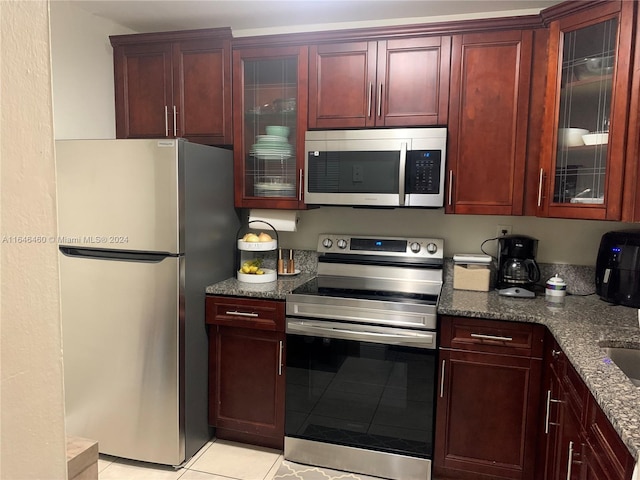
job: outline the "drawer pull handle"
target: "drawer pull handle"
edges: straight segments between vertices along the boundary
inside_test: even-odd
[[[278,371],[278,375],[281,376],[282,374],[282,369],[283,363],[282,365],[283,355],[283,341],[279,341],[279,356]]]
[[[164,108],[165,120],[165,136],[168,137],[169,137],[169,133],[168,116],[168,107],[166,104]]]
[[[299,171],[299,188],[298,201],[302,201],[303,189],[304,188],[303,181],[303,171],[301,168]]]
[[[257,317],[260,315],[257,313],[250,312],[230,311],[226,311],[226,315],[234,316],[251,317]]]
[[[513,337],[499,336],[480,334],[472,333],[469,335],[473,338],[481,339],[486,340],[499,341],[508,342],[513,340]]]
[[[177,137],[177,110],[175,104],[173,107],[173,131],[174,137]]]
[[[440,392],[440,398],[443,398],[444,394],[444,388],[445,368],[445,360],[442,361],[441,371],[441,375]]]
[[[537,206],[541,208],[542,202],[543,185],[544,173],[544,169],[540,168],[539,180],[538,193]]]
[[[545,434],[549,434],[549,425],[557,426],[561,424],[554,422],[550,422],[550,403],[562,403],[562,401],[555,399],[551,397],[551,390],[548,390],[547,393],[546,407],[545,426]]]
[[[572,467],[573,461],[573,441],[569,441],[568,452],[568,456],[567,473],[566,480],[571,480]]]

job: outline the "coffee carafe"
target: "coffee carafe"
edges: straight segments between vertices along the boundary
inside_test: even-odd
[[[533,287],[540,279],[540,271],[535,259],[538,239],[523,235],[506,235],[498,238],[497,277],[496,286],[500,294],[528,297],[534,296]]]

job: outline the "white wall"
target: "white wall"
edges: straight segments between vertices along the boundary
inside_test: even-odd
[[[109,35],[136,33],[108,20],[89,14],[69,1],[58,0],[51,2],[51,32],[53,79],[55,139],[115,138],[115,108],[112,48],[109,41]]]
[[[1,378],[0,479],[66,479],[66,449],[64,419],[63,377],[56,235],[56,206],[48,1],[5,1],[0,2],[0,103],[1,107],[0,134],[0,264]],[[40,240],[44,243],[15,243],[28,240]]]
[[[324,208],[302,212],[298,232],[283,235],[285,246],[315,250],[318,233],[327,232],[370,234],[440,236],[446,239],[446,255],[465,252],[479,252],[483,240],[494,237],[497,224],[512,225],[514,233],[527,234],[539,239],[538,259],[543,262],[593,265],[602,233],[631,226],[615,222],[540,219],[532,217],[507,217],[444,215],[443,210],[356,210],[349,208]],[[115,138],[112,52],[108,39],[111,34],[132,33],[106,20],[92,16],[67,1],[57,0],[52,5],[52,47],[54,82],[54,103],[56,138]],[[236,36],[272,33],[285,33],[283,29],[233,31]],[[291,25],[285,32],[303,31]],[[314,25],[313,30],[323,30],[328,26]]]

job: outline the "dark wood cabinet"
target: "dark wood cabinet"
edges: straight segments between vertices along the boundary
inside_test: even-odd
[[[572,365],[567,359],[551,334],[547,331],[544,361],[544,384],[543,391],[544,403],[539,423],[541,433],[540,437],[536,479],[545,480],[630,480],[633,472],[634,464],[633,458]]]
[[[284,302],[227,297],[208,296],[206,300],[206,319],[209,337],[209,424],[216,428],[216,437],[225,439],[282,449],[284,440],[284,401],[285,386],[284,371],[285,327]]]
[[[625,154],[627,143],[626,135],[629,117],[632,47],[636,2],[612,1],[579,4],[559,5],[545,11],[543,16],[549,23],[548,69],[544,110],[543,134],[541,138],[541,160],[538,181],[538,215],[548,217],[615,220],[622,219],[623,187],[630,188],[625,182]]]
[[[304,208],[303,190],[304,142],[307,124],[308,50],[306,46],[288,46],[290,47],[238,48],[233,50],[233,80],[235,195],[235,206],[239,208],[257,208],[300,209]],[[272,133],[274,126],[277,133]]]
[[[523,214],[525,172],[532,63],[533,35],[532,29],[458,35],[453,37],[452,46],[451,89],[449,115],[449,145],[447,154],[448,174],[448,199],[445,209],[446,213],[509,215],[519,215]]]
[[[449,85],[450,37],[426,37],[402,38],[374,41],[360,41],[320,44],[309,46],[310,63],[309,68],[309,128],[348,128],[445,125],[447,121],[447,107]]]
[[[448,478],[532,479],[535,466],[536,429],[541,380],[544,327],[539,325],[445,316],[441,318],[441,332],[439,394],[436,418],[436,436],[434,458],[434,474]]]
[[[622,220],[629,222],[640,222],[640,216],[640,143],[640,100],[640,35],[636,32],[640,32],[640,13],[637,2],[632,2],[636,4],[635,21],[635,29],[636,33],[633,58],[631,62],[632,68],[632,83],[630,89],[630,97],[629,101],[630,109],[628,121],[627,145],[624,178],[624,184],[622,214]]]
[[[114,50],[115,95],[116,103],[116,138],[186,138],[191,141],[211,145],[228,145],[232,143],[231,74],[230,29],[222,29],[115,36],[110,37]]]

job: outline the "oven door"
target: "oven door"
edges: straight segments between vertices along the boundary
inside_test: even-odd
[[[390,478],[430,478],[434,425],[434,393],[436,381],[436,332],[316,320],[305,320],[287,317],[285,459]],[[359,463],[357,457],[360,452],[366,452]],[[400,467],[400,459],[405,459],[404,466]]]

